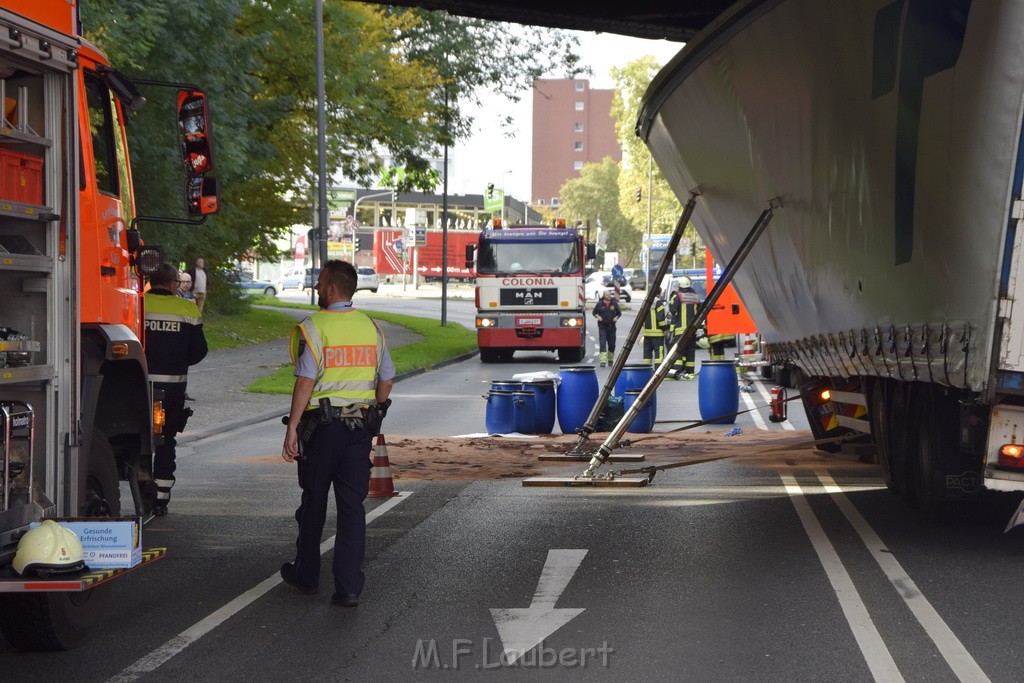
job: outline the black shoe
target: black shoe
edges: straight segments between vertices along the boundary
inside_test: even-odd
[[[281,568],[280,573],[282,580],[289,585],[295,588],[305,595],[312,595],[317,593],[318,589],[314,587],[305,586],[298,581],[295,575],[295,568],[293,563],[285,563]]]
[[[168,515],[168,509],[166,505],[155,505],[152,510],[153,515],[157,517],[162,517]]]
[[[186,393],[184,399],[186,401],[190,402],[194,402],[195,400],[194,398],[190,396]]]
[[[332,604],[339,605],[345,607],[356,607],[359,603],[359,594],[343,594],[335,592],[331,599]]]

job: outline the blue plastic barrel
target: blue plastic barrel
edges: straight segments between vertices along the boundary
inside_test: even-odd
[[[648,433],[652,431],[655,420],[653,412],[653,396],[641,410],[626,431],[633,433]],[[642,391],[640,387],[625,390],[624,406],[625,412],[629,411]]]
[[[490,389],[492,391],[500,390],[501,391],[518,391],[522,389],[522,383],[517,380],[512,380],[492,379]]]
[[[535,412],[535,399],[533,391],[515,391],[512,395],[512,417],[513,431],[518,433],[527,434],[532,433],[534,428]]]
[[[649,362],[640,364],[626,364],[622,369],[613,389],[613,395],[624,397],[627,389],[644,388],[653,375],[653,368]],[[655,391],[649,402],[651,407],[652,420],[656,419],[657,409],[657,395]]]
[[[539,379],[537,380],[523,380],[522,385],[523,391],[531,391],[534,395],[534,424],[529,433],[542,434],[550,434],[553,429],[556,417],[556,398],[555,381],[551,379]]]
[[[739,401],[739,391],[735,360],[713,360],[701,362],[698,384],[699,412],[703,420],[709,420],[714,424],[731,424],[735,422]]]
[[[487,404],[485,418],[486,430],[488,434],[505,434],[513,432],[513,392],[504,390],[492,390],[486,396]]]
[[[588,365],[560,366],[560,382],[557,392],[557,416],[560,429],[563,434],[575,434],[576,430],[584,426],[589,415],[597,401],[599,393],[595,367]]]

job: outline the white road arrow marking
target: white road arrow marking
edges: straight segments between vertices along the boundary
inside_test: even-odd
[[[555,604],[583,560],[588,551],[584,549],[551,549],[540,577],[535,595],[529,608],[492,608],[491,612],[501,639],[507,663],[512,664],[530,650],[582,612],[586,608],[556,608]]]

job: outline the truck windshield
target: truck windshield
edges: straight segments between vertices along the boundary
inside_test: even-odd
[[[582,267],[575,241],[558,242],[548,241],[494,241],[481,238],[477,258],[478,273],[482,275],[498,275],[515,273],[568,275],[580,273]]]

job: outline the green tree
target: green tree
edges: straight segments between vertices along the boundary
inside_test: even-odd
[[[620,67],[613,67],[612,74],[615,85],[612,108],[612,114],[617,123],[618,137],[623,150],[622,168],[619,179],[619,205],[623,215],[635,226],[641,226],[646,237],[649,209],[651,234],[672,233],[682,212],[682,207],[658,168],[652,161],[644,142],[636,135],[635,128],[643,95],[660,67],[652,56],[646,56]],[[687,226],[684,235],[692,246],[686,256],[696,253],[702,260],[703,250],[692,224]],[[638,188],[641,192],[641,200],[637,202],[636,195]]]
[[[607,235],[607,240],[601,243],[605,250],[619,253],[621,262],[626,266],[638,266],[641,240],[640,230],[623,216],[619,208],[619,164],[610,157],[605,157],[600,164],[584,164],[579,177],[566,182],[559,191],[560,214],[570,218],[574,222],[578,220],[595,228],[599,220],[601,224],[601,231]]]

